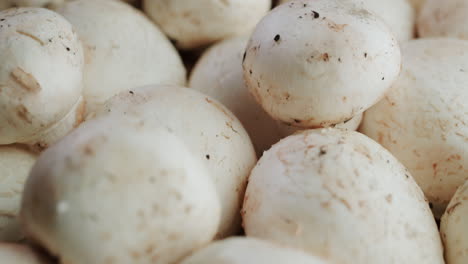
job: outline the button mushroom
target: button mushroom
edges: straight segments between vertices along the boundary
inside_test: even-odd
[[[139,11],[127,4],[117,1],[99,1],[77,0],[68,2],[58,7],[57,11],[72,23],[82,40],[85,52],[84,84],[85,82],[84,97],[87,103],[87,110],[91,111],[111,97],[122,91],[141,85],[156,84],[171,84],[184,85],[186,81],[186,72],[180,57],[174,47],[159,29]]]
[[[232,238],[216,242],[199,251],[182,261],[181,264],[219,264],[223,263],[236,264],[288,264],[292,263],[297,264],[323,264],[327,263],[326,261],[293,249],[272,244],[268,242],[252,238]]]
[[[235,234],[240,231],[240,210],[248,176],[256,161],[255,151],[248,135],[242,125],[230,111],[214,99],[191,89],[169,86],[147,86],[131,90],[120,94],[111,99],[97,112],[97,116],[115,115],[119,118],[141,119],[142,125],[158,124],[166,127],[182,139],[196,157],[203,160],[216,185],[222,208],[221,222],[216,238],[221,238]]]
[[[468,209],[468,181],[457,190],[457,191],[450,202],[442,218],[441,225],[441,236],[444,241],[445,249],[446,264],[464,264],[468,263]]]
[[[427,0],[422,9],[421,10],[418,20],[418,32],[421,38],[440,37],[451,37],[463,39],[468,39],[468,29],[466,25],[468,22],[468,2],[464,0]]]
[[[0,230],[0,241],[16,242],[24,238],[17,220],[17,216],[20,208],[20,201],[23,190],[23,186],[36,159],[35,155],[17,146],[0,146]],[[3,261],[0,256],[0,263],[8,263]]]
[[[468,42],[455,39],[422,39],[408,42],[402,46],[403,54],[403,60],[402,73],[385,98],[372,108],[367,111],[361,126],[361,131],[380,143],[399,159],[411,172],[429,200],[433,204],[436,217],[440,217],[455,191],[468,177],[468,103],[468,74]]]
[[[198,248],[211,241],[217,230],[220,217],[220,206],[215,187],[204,165],[190,152],[182,141],[163,127],[142,127],[139,121],[106,118],[89,121],[85,123],[58,143],[46,150],[38,159],[25,186],[20,216],[26,233],[60,259],[61,263],[87,264],[92,263],[136,264],[173,263]]]
[[[358,132],[335,129],[306,130],[282,140],[265,153],[251,173],[247,189],[242,213],[245,230],[247,235],[302,249],[318,256],[328,257],[336,263],[357,263],[364,264],[389,263],[412,264],[416,263],[435,264],[444,264],[441,242],[436,224],[422,191],[409,173],[388,151],[372,140]]]
[[[143,9],[161,28],[169,37],[175,40],[177,46],[183,49],[191,49],[206,45],[230,37],[241,35],[250,32],[262,17],[267,13],[271,6],[271,0],[199,0],[195,1],[191,0],[143,0]]]
[[[65,117],[80,100],[82,91],[83,59],[82,46],[70,23],[60,15],[46,9],[36,8],[20,8],[18,9],[8,9],[0,12],[0,55],[2,59],[2,65],[0,69],[0,128],[0,144],[23,143],[29,142],[38,134],[43,133],[49,128]]]
[[[274,118],[298,127],[327,127],[350,119],[366,110],[381,98],[399,74],[401,57],[398,43],[384,22],[360,6],[348,1],[330,0],[317,0],[313,1],[297,0],[277,7],[261,20],[254,32],[246,49],[246,54],[243,66],[246,84],[259,103]]]

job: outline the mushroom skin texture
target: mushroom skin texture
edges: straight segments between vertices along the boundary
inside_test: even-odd
[[[468,211],[468,182],[465,182],[457,191],[450,202],[441,220],[441,235],[445,249],[446,264],[464,264],[468,262],[468,227],[467,223]]]
[[[27,142],[36,135],[43,132],[65,117],[73,107],[80,99],[82,91],[83,60],[83,52],[81,44],[70,23],[60,15],[50,10],[39,8],[17,8],[0,11],[0,54],[3,63],[0,67],[0,81],[1,85],[0,104],[0,145]]]
[[[24,236],[20,228],[20,224],[17,219],[20,208],[21,198],[23,191],[23,186],[36,160],[36,156],[24,149],[17,146],[0,146],[0,166],[1,170],[0,177],[0,193],[2,194],[0,197],[0,241],[7,242],[16,242],[24,238]],[[10,262],[4,262],[0,256],[0,263],[8,263]]]
[[[249,173],[257,161],[254,148],[246,131],[236,117],[226,108],[216,100],[195,90],[173,86],[162,85],[141,87],[120,94],[112,98],[100,109],[94,115],[98,117],[110,115],[125,119],[127,118],[140,120],[143,125],[157,124],[166,127],[179,137],[199,159],[203,161],[216,185],[217,192],[220,198],[222,211],[220,224],[216,238],[222,238],[237,234],[241,228],[241,222],[240,211]]]
[[[85,53],[84,81],[85,87],[83,92],[89,113],[111,97],[123,91],[134,87],[151,84],[165,84],[186,85],[186,71],[176,50],[167,38],[143,13],[127,4],[120,1],[101,1],[78,0],[67,2],[57,7],[57,11],[70,21],[82,40]]]
[[[189,87],[201,92],[214,98],[220,102],[230,110],[241,122],[249,134],[255,147],[258,156],[277,142],[283,137],[280,128],[286,125],[280,125],[266,113],[249,92],[243,80],[242,65],[242,57],[249,37],[244,36],[225,40],[214,45],[206,51],[198,61],[190,76]]]
[[[468,84],[468,43],[462,40],[452,39],[421,39],[408,42],[402,46],[403,60],[402,73],[391,89],[381,101],[366,112],[360,130],[365,134],[377,141],[399,159],[409,170],[424,192],[429,201],[434,205],[433,211],[437,219],[441,216],[457,188],[468,179],[468,128],[468,104],[468,92],[466,88]]]
[[[313,256],[297,250],[277,245],[264,241],[253,238],[230,238],[216,242],[196,252],[192,255],[182,261],[180,264],[218,264],[222,263],[237,264],[257,264],[261,263],[276,264],[288,264],[292,263],[299,264],[327,264],[328,262]]]
[[[143,9],[146,14],[158,24],[161,28],[171,39],[175,40],[177,46],[182,49],[192,49],[207,45],[226,38],[242,35],[250,32],[265,14],[270,10],[271,4],[271,0],[201,0],[196,1],[190,0],[143,0]]]
[[[422,192],[407,170],[386,150],[374,141],[357,132],[329,128],[325,129],[308,130],[283,139],[266,152],[252,171],[247,189],[242,213],[244,226],[247,236],[255,237],[288,246],[299,248],[317,256],[329,257],[332,263],[352,264],[391,263],[410,264],[414,263],[443,264],[443,250],[436,223]]]
[[[162,127],[142,127],[139,122],[130,120],[123,121],[110,118],[104,118],[87,122],[56,144],[45,151],[38,159],[25,186],[20,216],[26,233],[60,259],[61,263],[85,264],[94,263],[137,264],[164,263],[175,263],[181,258],[211,241],[219,225],[220,213],[220,205],[214,185],[206,169],[177,137]]]
[[[398,43],[384,22],[357,4],[348,1],[332,0],[317,0],[313,1],[297,0],[279,6],[274,9],[259,22],[248,44],[243,64],[244,78],[249,89],[259,103],[275,119],[304,128],[327,127],[346,121],[363,112],[382,98],[385,93],[399,74],[401,57]]]
[[[414,38],[415,18],[415,11],[413,7],[408,0],[351,0],[354,2],[362,5],[366,9],[371,12],[377,15],[386,22],[394,34],[397,39],[401,42],[409,40]],[[283,0],[279,3],[285,3],[292,0]]]
[[[468,2],[463,0],[446,0],[442,1],[438,0],[427,0],[422,9],[418,18],[418,22],[417,26],[419,35],[421,38],[442,37],[458,38],[468,40],[468,27],[466,26],[468,22]]]
[[[30,247],[25,245],[5,243],[0,243],[0,262],[8,264],[50,264],[55,263],[49,259]]]

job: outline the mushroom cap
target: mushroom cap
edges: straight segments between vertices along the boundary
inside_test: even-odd
[[[153,84],[168,84],[185,85],[186,79],[186,72],[179,55],[165,35],[147,18],[138,10],[120,1],[102,1],[76,0],[60,5],[56,10],[71,22],[82,40],[85,54],[84,80],[85,86],[83,93],[89,111],[91,111],[111,97],[124,90],[130,89],[137,86]]]
[[[452,39],[421,39],[408,42],[402,46],[403,58],[402,73],[391,89],[379,103],[366,112],[361,127],[361,131],[378,142],[386,148],[402,162],[407,167],[423,190],[426,196],[433,204],[436,217],[440,217],[457,188],[468,178],[468,114],[468,92],[466,88],[468,84],[468,43],[462,40]]]
[[[468,263],[468,228],[467,224],[468,220],[468,182],[465,182],[464,185],[460,186],[450,202],[441,221],[441,235],[445,248],[445,257],[448,264],[463,264]]]
[[[359,114],[377,102],[385,93],[399,74],[401,57],[397,41],[383,21],[360,6],[350,1],[332,0],[317,0],[313,1],[297,0],[277,7],[262,19],[256,28],[248,44],[243,65],[246,84],[257,100],[271,116],[286,123],[306,128],[315,127],[326,127],[346,121]]]
[[[239,233],[241,225],[240,211],[249,173],[256,163],[256,157],[254,149],[249,137],[242,125],[230,111],[214,99],[195,90],[173,86],[146,86],[122,93],[109,100],[106,105],[97,111],[96,116],[116,115],[120,118],[140,119],[143,125],[158,124],[166,127],[181,138],[195,156],[203,161],[216,185],[217,190],[220,197],[222,212],[220,226],[216,238],[220,238]]]
[[[36,156],[29,152],[17,146],[0,146],[0,214],[0,241],[16,242],[24,238],[22,231],[20,229],[20,225],[17,220],[17,216],[20,209],[21,197],[23,190],[23,186],[36,160]],[[0,256],[0,263],[9,263],[11,262],[4,262]]]
[[[58,143],[46,150],[38,159],[25,186],[20,216],[26,233],[41,244],[60,259],[62,263],[111,263],[120,264],[127,263],[144,264],[155,263],[156,259],[160,263],[174,263],[180,258],[211,241],[218,228],[220,215],[220,204],[214,185],[202,162],[197,159],[178,138],[163,127],[142,127],[139,122],[132,120],[116,120],[109,117],[86,122]]]
[[[418,24],[417,24],[419,36],[423,38],[438,37],[451,37],[463,39],[468,39],[468,28],[465,26],[468,22],[468,2],[464,0],[446,0],[442,1],[438,0],[427,0],[422,9],[418,18]]]
[[[0,55],[2,59],[2,65],[0,69],[0,109],[0,144],[8,144],[20,142],[25,142],[53,125],[64,117],[80,99],[82,90],[83,58],[82,46],[70,23],[60,15],[50,10],[39,8],[19,8],[0,11]]]
[[[255,147],[258,156],[261,156],[264,150],[269,148],[283,137],[280,131],[280,127],[275,120],[271,118],[255,100],[246,87],[243,79],[242,66],[242,57],[249,38],[245,36],[228,39],[215,44],[204,53],[197,63],[191,74],[188,86],[216,99],[229,109],[241,122],[247,131]]]
[[[218,264],[222,263],[237,264],[256,264],[260,263],[279,264],[288,264],[292,263],[299,264],[326,264],[327,262],[313,256],[297,250],[273,244],[268,242],[253,238],[230,238],[216,242],[196,252],[192,255],[181,262],[181,264]]]
[[[250,32],[264,15],[270,10],[272,0],[199,0],[195,1],[191,0],[143,0],[143,8],[146,14],[158,24],[161,28],[170,38],[175,40],[178,47],[184,49],[190,49],[199,47],[205,45],[230,37],[241,35]]]
[[[362,4],[363,7],[369,11],[377,15],[386,22],[394,34],[396,38],[400,41],[405,41],[414,38],[415,18],[415,12],[413,7],[408,0],[351,0],[357,3]],[[292,0],[283,0],[279,3],[285,3]]]
[[[406,169],[389,152],[372,140],[358,132],[335,129],[316,129],[293,135],[282,140],[265,153],[251,173],[243,207],[243,222],[247,236],[251,236],[302,249],[318,256],[328,257],[336,263],[402,263],[407,264],[414,263],[443,264],[443,251],[437,227],[429,207],[421,190]]]
[[[0,243],[0,263],[17,264],[52,264],[53,262],[49,259],[44,256],[31,248],[25,245],[4,243]]]

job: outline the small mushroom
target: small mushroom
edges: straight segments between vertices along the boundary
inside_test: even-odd
[[[457,188],[468,179],[468,89],[468,42],[455,39],[419,39],[402,44],[403,62],[401,75],[390,90],[380,102],[366,112],[361,127],[361,131],[381,144],[400,160],[407,167],[423,190],[426,196],[433,205],[435,215],[438,219],[442,214]]]
[[[292,264],[325,264],[329,262],[297,250],[277,245],[264,241],[253,238],[242,238],[231,238],[214,243],[196,252],[191,256],[182,261],[181,264],[219,264],[223,263],[236,264]]]
[[[115,116],[122,119],[137,119],[143,127],[155,125],[166,127],[180,138],[199,159],[203,161],[216,185],[217,192],[220,197],[222,210],[221,221],[216,238],[222,238],[237,234],[241,228],[241,222],[240,211],[248,176],[256,161],[256,155],[250,139],[246,131],[236,117],[220,103],[214,99],[195,90],[173,86],[161,85],[157,86],[153,85],[134,89],[122,93],[112,98],[100,109],[96,112],[95,116]]]
[[[466,25],[468,22],[468,2],[464,0],[427,0],[422,9],[418,18],[418,30],[419,36],[423,38],[440,37],[445,37],[458,38],[468,40],[468,29]]]
[[[374,141],[357,132],[330,128],[324,129],[308,130],[283,139],[266,152],[252,171],[246,193],[242,213],[246,235],[301,249],[317,256],[328,257],[332,263],[360,263],[443,264],[443,250],[436,223],[423,193],[410,174],[390,153]]]
[[[50,264],[54,263],[52,260],[30,247],[25,245],[4,243],[0,243],[0,263],[11,264]]]
[[[7,242],[17,242],[25,237],[21,231],[19,222],[17,220],[18,213],[20,209],[20,202],[23,191],[23,186],[28,176],[30,171],[36,160],[36,156],[24,149],[18,146],[0,146],[0,229],[0,241]],[[0,256],[0,263],[10,263],[8,262],[4,262]]]
[[[14,8],[0,12],[0,55],[2,59],[2,66],[0,70],[0,119],[0,145],[16,143],[26,143],[31,141],[37,134],[41,134],[61,120],[68,114],[81,98],[83,71],[83,53],[81,44],[70,23],[60,15],[50,10],[39,8]]]
[[[170,38],[175,40],[177,47],[184,49],[191,49],[210,44],[223,39],[248,33],[253,29],[258,22],[269,10],[271,6],[271,0],[199,0],[195,1],[191,0],[143,0],[143,9],[148,16],[155,21]]]
[[[87,104],[87,110],[91,111],[114,95],[137,86],[152,84],[168,84],[185,85],[186,79],[186,72],[179,54],[167,38],[143,13],[127,4],[117,1],[99,1],[77,0],[64,3],[55,9],[71,22],[83,42],[85,56],[84,79],[84,98]]]
[[[306,128],[317,127],[328,127],[348,120],[362,113],[382,98],[385,93],[399,74],[401,57],[398,42],[383,21],[358,5],[349,1],[331,0],[317,0],[313,1],[297,0],[278,6],[263,18],[257,26],[246,48],[246,56],[243,64],[244,78],[249,89],[256,99],[273,118],[295,126]]]
[[[39,243],[63,263],[102,263],[129,264],[176,263],[179,259],[211,241],[218,228],[220,216],[220,203],[212,180],[205,167],[180,139],[163,127],[143,127],[136,121],[104,118],[86,122],[67,136],[41,154],[26,183],[20,213],[21,221],[26,234]]]
[[[468,263],[468,189],[468,182],[465,182],[465,184],[459,187],[449,204],[441,221],[441,234],[445,247],[445,252],[446,264],[464,264]]]

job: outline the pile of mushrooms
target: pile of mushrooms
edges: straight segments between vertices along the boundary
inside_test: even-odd
[[[468,18],[468,0],[198,0],[0,0],[0,235],[0,263],[23,264],[266,264],[468,264],[468,32],[463,25]]]

